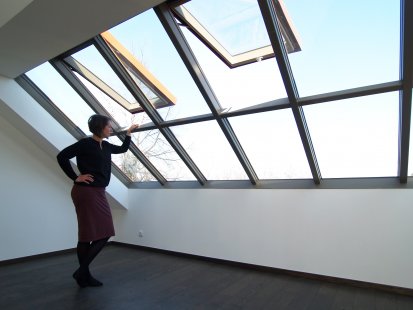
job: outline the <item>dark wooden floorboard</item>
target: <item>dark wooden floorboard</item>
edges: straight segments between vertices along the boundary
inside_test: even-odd
[[[356,290],[356,294],[354,302],[354,309],[367,309],[376,310],[375,299],[375,291],[373,290],[367,290],[360,288]]]
[[[304,282],[299,282],[297,287],[298,291],[292,296],[294,297],[290,303],[288,309],[295,309],[299,310],[304,309],[314,309],[313,306],[315,301],[318,297],[319,292],[323,289],[322,284],[318,281],[314,281],[308,280]],[[315,309],[321,310],[321,308],[317,308]]]
[[[96,288],[79,288],[71,276],[77,265],[76,253],[69,253],[34,259],[29,261],[0,266],[0,310],[50,309],[109,310],[148,309],[252,309],[320,310],[327,309],[354,310],[358,309],[377,310],[413,310],[413,297],[395,294],[373,289],[361,288],[280,274],[245,268],[187,257],[164,254],[142,249],[130,248],[118,245],[108,245],[92,264],[91,270],[95,277],[104,282],[104,286]]]
[[[395,309],[394,306],[396,303],[396,296],[398,295],[389,294],[381,292],[376,291],[375,294],[375,309],[378,310],[390,310]]]
[[[339,288],[339,286],[334,284],[329,283],[325,283],[319,286],[319,288],[307,309],[310,310],[327,310],[332,308]]]
[[[413,308],[413,297],[407,296],[398,296],[396,299],[397,307],[392,308],[394,309],[401,310],[412,310]]]
[[[331,308],[333,310],[353,310],[354,308],[354,302],[357,289],[356,287],[346,286],[340,286],[337,290],[337,292]]]

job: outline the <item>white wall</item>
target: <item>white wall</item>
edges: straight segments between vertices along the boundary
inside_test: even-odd
[[[205,190],[152,190],[130,190],[129,211],[115,210],[117,241],[192,254],[241,262],[382,284],[413,288],[413,191],[408,189],[368,190]],[[143,238],[138,237],[138,230],[143,230]]]
[[[76,247],[77,233],[75,212],[70,199],[70,184],[58,170],[56,161],[30,140],[19,132],[7,119],[0,115],[0,143],[1,147],[0,156],[0,241],[1,248],[0,253],[0,261],[10,259],[43,253]]]

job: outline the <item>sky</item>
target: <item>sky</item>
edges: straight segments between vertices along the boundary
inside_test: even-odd
[[[283,0],[303,50],[288,56],[300,97],[395,81],[399,79],[400,2],[395,0],[350,0],[346,1],[318,0],[316,6],[312,0]],[[389,93],[306,106],[304,112],[322,176],[328,178],[396,176],[398,151],[398,92]],[[113,28],[109,31],[164,85],[177,97],[177,104],[171,108],[157,110],[165,120],[211,113],[206,103],[153,11],[149,10]],[[287,109],[245,116],[228,118],[259,178],[264,179],[299,179],[312,177],[291,109]],[[236,68],[231,70],[185,28],[181,28],[214,92],[223,108],[233,110],[287,97],[275,58]],[[194,124],[172,127],[173,132],[208,180],[236,179],[248,179],[217,123],[210,121]],[[262,30],[262,18],[251,13],[259,11],[256,0],[226,0],[225,9],[219,0],[192,0],[191,7],[205,14],[198,19],[207,20],[215,33],[219,34],[238,49],[269,38]],[[87,133],[86,121],[91,113],[74,91],[69,89],[47,63],[29,72],[29,77]],[[134,97],[126,90],[93,46],[73,56],[132,103]],[[159,170],[164,171],[168,180],[194,180],[193,176],[178,157],[172,153],[173,164],[167,164],[164,160],[154,157],[150,159]],[[121,126],[127,126],[132,117],[99,91],[89,86],[96,96],[117,114]],[[142,112],[138,117],[139,122],[148,122]],[[171,150],[170,146],[163,144],[157,148]],[[146,141],[146,148],[159,141]],[[214,15],[209,13],[222,9]]]

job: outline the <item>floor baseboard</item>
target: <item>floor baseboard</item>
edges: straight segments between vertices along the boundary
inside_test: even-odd
[[[413,296],[413,289],[395,286],[374,283],[356,280],[321,275],[302,272],[271,267],[257,265],[220,259],[184,253],[137,245],[124,243],[115,241],[112,241],[111,244],[114,245],[129,247],[170,255],[199,259],[211,262],[226,264],[239,267],[280,274],[291,275],[291,276],[324,281],[331,283],[344,284],[355,287],[375,289],[403,295]]]
[[[59,255],[71,253],[75,253],[76,252],[76,248],[70,248],[72,249],[68,249],[50,252],[39,254],[22,257],[16,258],[0,261],[0,267],[2,266],[14,264],[28,261],[32,261],[36,259],[40,259],[54,256]]]

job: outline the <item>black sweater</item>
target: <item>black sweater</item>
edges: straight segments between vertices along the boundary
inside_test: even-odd
[[[68,177],[75,181],[78,176],[73,169],[70,163],[71,158],[76,157],[77,165],[81,174],[91,174],[95,180],[89,184],[82,182],[74,182],[77,184],[85,186],[101,187],[105,187],[109,184],[111,172],[111,154],[117,154],[126,152],[130,146],[131,136],[127,136],[121,146],[114,145],[106,141],[102,141],[102,148],[100,147],[100,143],[92,138],[84,138],[62,150],[57,156],[57,161],[62,169]]]

